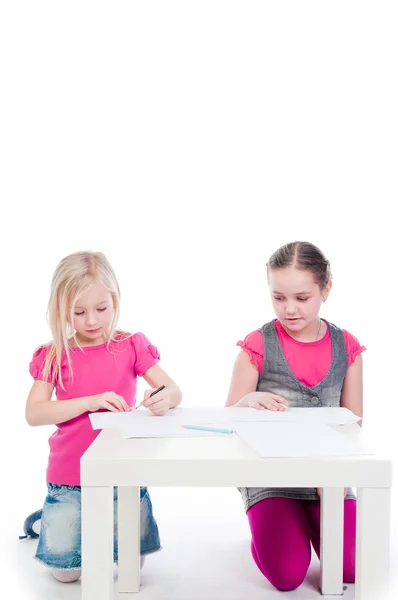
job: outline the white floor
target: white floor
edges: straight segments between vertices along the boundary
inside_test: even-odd
[[[319,563],[315,555],[306,579],[300,588],[291,592],[278,592],[264,578],[257,569],[250,556],[249,531],[239,492],[233,489],[217,489],[170,488],[150,490],[164,550],[148,557],[142,572],[140,600],[188,600],[213,599],[240,600],[245,597],[255,600],[279,600],[283,598],[291,598],[295,600],[312,600],[321,598],[318,587],[319,577]],[[2,578],[3,591],[0,587],[0,597],[4,600],[14,598],[29,600],[79,600],[81,591],[80,582],[72,584],[62,584],[56,581],[47,569],[32,559],[37,541],[32,540],[18,541],[24,515],[18,520],[15,512],[6,525],[8,544],[7,558],[9,578]],[[397,563],[397,529],[393,520],[392,564]],[[355,600],[355,585],[348,585],[344,593],[345,600]],[[117,571],[115,567],[115,599],[117,595]],[[391,598],[398,596],[392,593]]]

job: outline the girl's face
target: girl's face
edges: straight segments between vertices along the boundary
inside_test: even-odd
[[[89,290],[77,298],[73,316],[73,326],[76,332],[76,336],[80,343],[84,345],[98,345],[107,341],[107,336],[112,320],[114,312],[112,296],[110,292],[106,290],[102,284],[94,284]]]
[[[276,269],[270,269],[268,279],[272,302],[276,314],[282,325],[293,333],[297,333],[305,331],[310,332],[315,327],[319,327],[319,320],[318,316],[322,302],[326,300],[331,288],[331,280],[322,291],[314,279],[314,275],[310,271],[300,270],[293,267],[293,266]]]

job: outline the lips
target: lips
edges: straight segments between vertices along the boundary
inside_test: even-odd
[[[99,328],[91,330],[85,330],[89,333],[94,333],[99,331],[101,329]]]

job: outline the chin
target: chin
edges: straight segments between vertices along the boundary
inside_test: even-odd
[[[292,322],[294,323],[288,322],[288,328],[296,330],[302,330],[306,328],[307,324],[306,322],[301,321],[297,322]]]

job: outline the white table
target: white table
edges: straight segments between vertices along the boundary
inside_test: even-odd
[[[376,455],[347,457],[315,458],[261,458],[235,434],[206,437],[123,439],[119,431],[107,429],[102,431],[81,459],[82,509],[82,600],[111,600],[113,596],[113,486],[118,486],[119,502],[118,508],[119,546],[118,582],[119,592],[131,596],[139,591],[140,577],[139,487],[173,486],[234,487],[323,487],[321,503],[321,594],[342,595],[343,511],[343,487],[357,487],[357,523],[355,600],[373,600],[387,597],[389,578],[390,532],[390,491],[392,480],[392,464],[389,458]],[[357,424],[344,426],[345,435],[355,438],[362,434]]]

